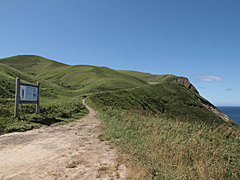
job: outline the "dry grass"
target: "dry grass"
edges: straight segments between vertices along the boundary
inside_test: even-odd
[[[240,179],[240,129],[236,127],[232,127],[226,124],[218,126],[211,126],[205,123],[199,122],[183,122],[179,120],[141,115],[134,113],[119,111],[111,112],[112,117],[102,114],[101,118],[105,121],[103,129],[105,133],[101,138],[115,142],[120,152],[126,155],[126,160],[132,172],[130,172],[132,179],[217,179]]]
[[[75,168],[80,164],[85,164],[88,162],[84,160],[81,155],[75,155],[71,158],[71,162],[66,165],[65,167],[68,168]]]
[[[120,178],[120,176],[118,172],[117,172],[115,167],[111,166],[102,166],[98,168],[98,173],[96,177],[97,178],[101,178],[106,175],[109,177],[111,178],[109,179],[115,179],[112,177],[116,176],[114,177]]]

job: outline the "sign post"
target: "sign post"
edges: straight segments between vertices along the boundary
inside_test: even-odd
[[[20,83],[20,78],[16,78],[16,84],[15,101],[15,117],[18,117],[19,115],[19,102],[20,104],[25,103],[35,103],[36,105],[36,113],[39,114],[40,114],[40,82],[37,82],[37,86],[36,84],[32,84],[21,82]]]
[[[16,82],[15,95],[15,114],[14,112],[16,118],[17,117],[19,116],[19,106],[20,92],[20,78],[16,78]]]

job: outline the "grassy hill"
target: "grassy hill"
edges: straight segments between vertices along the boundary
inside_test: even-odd
[[[239,127],[230,120],[225,122],[218,114],[222,113],[216,109],[214,114],[208,107],[215,108],[210,102],[200,96],[197,91],[191,90],[187,78],[170,75],[154,75],[133,71],[118,71],[104,67],[81,65],[71,66],[38,56],[26,55],[0,59],[0,134],[15,131],[23,131],[44,125],[49,125],[65,123],[85,116],[88,112],[81,101],[86,96],[88,104],[99,112],[99,118],[103,120],[102,129],[103,134],[99,136],[100,140],[107,140],[121,152],[123,160],[128,164],[132,178],[141,179],[240,179],[240,163],[239,140],[240,134]],[[14,118],[14,102],[16,77],[20,77],[21,81],[35,84],[40,81],[41,85],[40,95],[41,99],[40,115],[35,115],[35,105],[24,104],[20,106],[20,118]]]
[[[81,96],[79,96],[79,93],[72,91],[52,82],[33,75],[22,71],[13,67],[8,66],[16,60],[15,56],[12,62],[10,63],[3,64],[4,60],[0,62],[0,124],[0,134],[7,132],[16,131],[24,131],[28,129],[31,129],[40,125],[48,125],[56,123],[62,123],[74,120],[74,119],[79,118],[87,114],[87,110],[81,102]],[[36,84],[37,82],[41,82],[40,98],[41,96],[41,115],[35,115],[35,105],[24,104],[20,105],[20,115],[19,119],[14,118],[15,86],[16,77],[20,77],[21,81]],[[46,64],[54,64],[51,60],[46,60]],[[22,60],[19,64],[24,63]]]
[[[18,55],[20,56],[15,56],[7,58],[1,59],[1,63],[9,66],[24,72],[30,74],[34,75],[38,75],[42,73],[46,73],[48,71],[56,69],[62,70],[61,69],[70,66],[68,65],[51,60],[39,56],[29,55]]]
[[[7,65],[16,69],[23,72],[33,75],[37,78],[44,79],[68,89],[73,90],[78,90],[79,93],[85,93],[102,91],[109,90],[115,90],[120,89],[137,87],[148,83],[133,76],[130,76],[105,67],[99,67],[83,65],[70,66],[65,64],[60,63],[37,56],[16,56],[14,57],[6,58],[0,60],[0,63]]]
[[[83,65],[72,66],[61,63],[38,56],[26,55],[22,55],[1,59],[0,62],[0,119],[1,123],[0,129],[0,133],[21,130],[30,129],[39,124],[46,124],[48,125],[57,122],[65,122],[86,115],[87,111],[85,107],[82,105],[81,100],[86,94],[90,94],[96,92],[109,91],[133,88],[147,85],[147,82],[132,76],[127,75],[105,67],[99,67]],[[41,101],[41,117],[34,115],[35,108],[34,105],[23,104],[20,108],[20,119],[24,119],[26,121],[18,121],[13,117],[14,111],[14,107],[15,85],[16,77],[20,77],[21,81],[24,82],[36,84],[37,82],[41,82],[41,89],[40,93]]]
[[[22,55],[0,59],[0,74],[1,78],[0,85],[0,90],[1,106],[8,103],[10,108],[0,108],[0,112],[6,111],[10,113],[4,113],[13,115],[13,108],[15,89],[15,81],[16,77],[20,77],[21,81],[31,83],[41,82],[41,88],[40,94],[41,98],[41,111],[44,111],[44,106],[51,106],[55,103],[66,102],[65,99],[74,99],[93,94],[104,99],[103,105],[108,104],[125,108],[156,113],[161,113],[172,117],[178,115],[185,119],[212,119],[212,122],[217,122],[222,123],[222,119],[217,116],[207,109],[196,100],[199,99],[209,104],[211,104],[196,93],[179,84],[170,82],[179,78],[188,80],[184,77],[179,77],[172,75],[152,75],[148,73],[144,73],[133,71],[118,71],[105,67],[101,67],[82,65],[71,66],[38,56],[30,55]],[[34,111],[33,104],[31,111]],[[104,94],[101,92],[110,92]],[[29,111],[26,107],[26,113]]]
[[[240,152],[239,148],[240,142],[240,128],[230,121],[227,122],[204,106],[197,99],[201,96],[181,84],[169,81],[163,81],[156,84],[127,90],[106,92],[91,95],[87,99],[87,104],[100,112],[99,117],[103,122],[101,128],[104,133],[99,136],[100,140],[110,142],[112,146],[116,146],[120,152],[122,158],[130,168],[130,175],[132,179],[217,179],[240,179]]]
[[[40,81],[41,83],[42,90],[41,95],[43,95],[43,97],[54,97],[57,92],[59,92],[64,89],[62,87],[58,85],[45,80],[24,72],[16,69],[7,65],[0,63],[0,74],[1,78],[0,85],[0,93],[1,91],[0,97],[9,97],[13,98],[15,93],[15,85],[16,77],[20,77],[20,78],[22,82],[26,82],[36,84],[36,82]],[[45,91],[45,89],[47,89],[50,91]],[[55,90],[55,94],[54,92]]]

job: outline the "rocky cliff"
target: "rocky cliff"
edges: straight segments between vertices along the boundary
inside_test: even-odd
[[[209,102],[202,100],[204,99],[197,98],[198,101],[205,107],[209,110],[216,114],[220,117],[225,121],[227,122],[231,122],[232,124],[236,124],[233,120],[226,115],[221,112],[220,110],[210,103]]]
[[[186,87],[198,94],[199,94],[199,93],[195,87],[191,84],[187,78],[179,78],[172,81],[178,83],[182,84]]]
[[[217,108],[209,102],[201,98],[199,98],[196,94],[195,96],[200,103],[209,110],[216,114],[224,120],[224,121],[229,122],[233,124],[237,124],[235,122],[226,115],[224,114]],[[178,83],[179,83],[183,85],[194,92],[198,94],[199,94],[199,93],[195,87],[191,84],[187,78],[179,78],[172,81]]]

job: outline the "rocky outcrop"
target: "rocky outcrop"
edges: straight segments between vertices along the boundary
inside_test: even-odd
[[[198,94],[199,94],[199,93],[195,87],[191,84],[187,78],[180,78],[173,80],[173,82],[179,83],[183,85],[194,92]]]
[[[225,121],[227,122],[231,122],[232,124],[236,124],[235,122],[226,115],[224,114],[213,105],[207,101],[204,101],[206,100],[199,98],[196,94],[195,96],[200,103],[209,110],[216,114],[217,115]],[[183,77],[173,80],[173,82],[179,83],[183,85],[194,92],[198,94],[199,94],[199,93],[195,87],[191,84],[187,78],[181,78]]]
[[[216,114],[224,120],[224,121],[229,122],[229,121],[233,122],[228,116],[224,114],[220,111],[213,105],[211,103],[207,102],[202,99],[198,98],[197,100],[205,107],[211,111]]]

